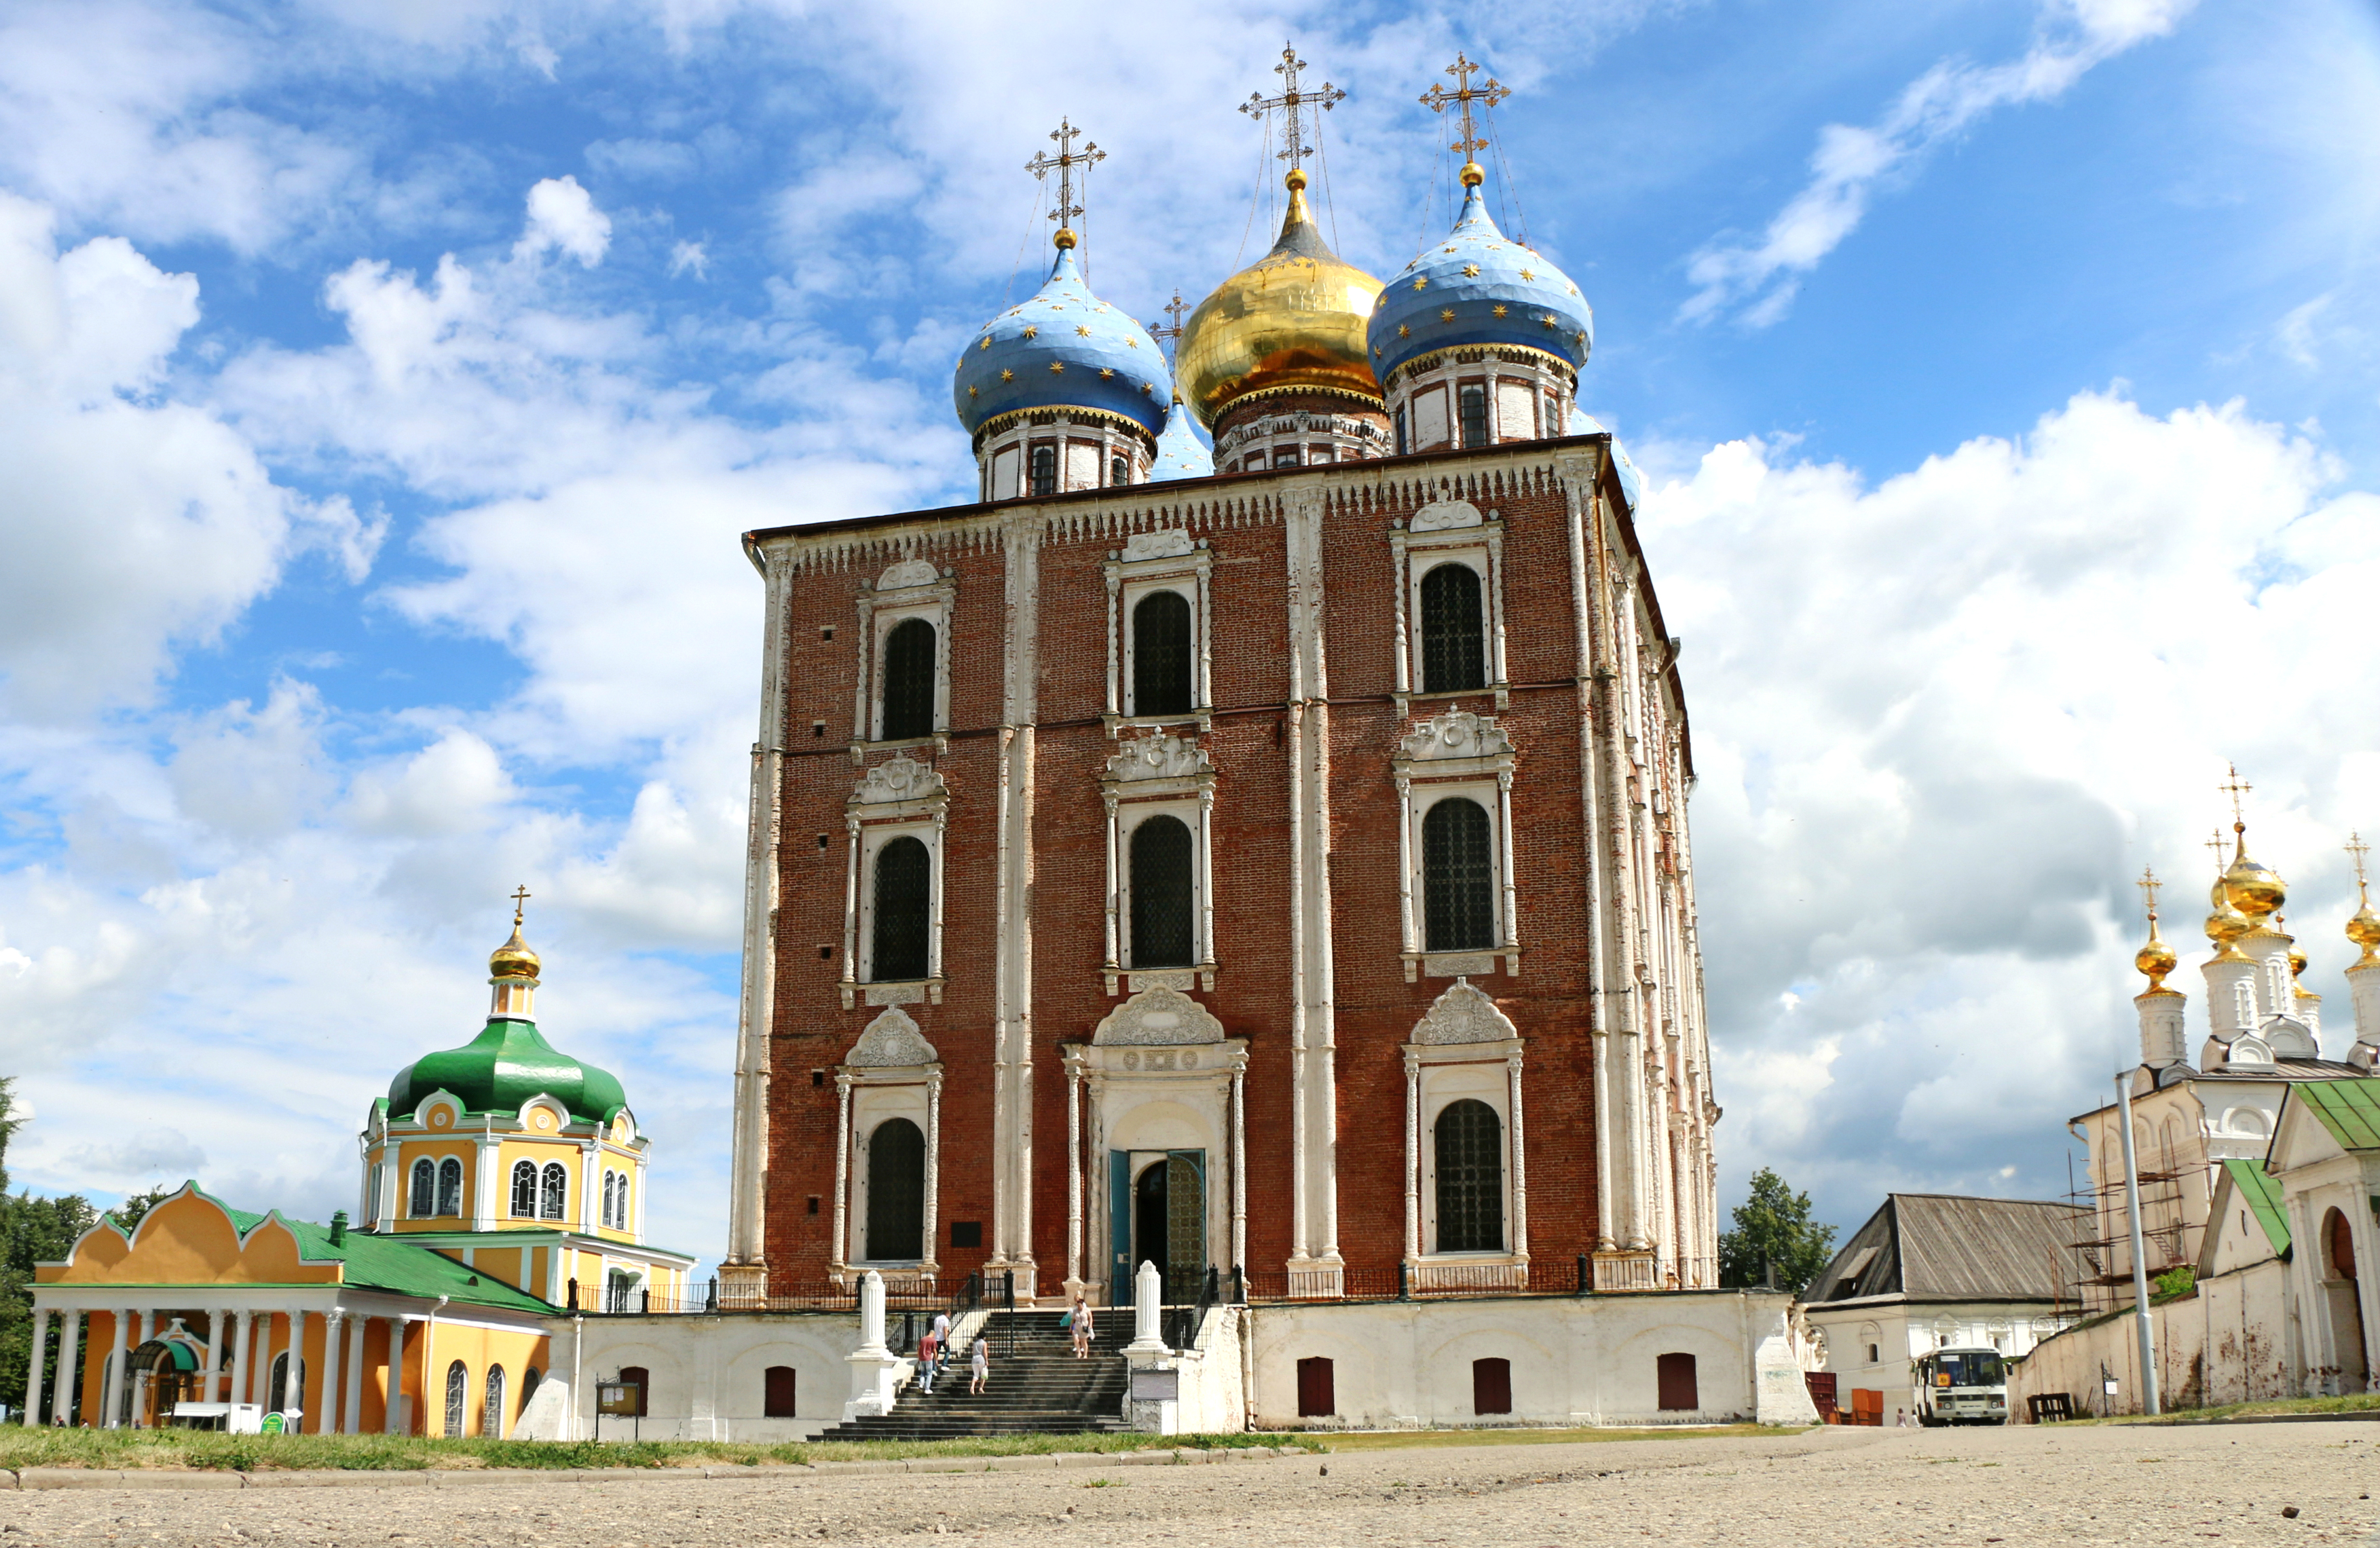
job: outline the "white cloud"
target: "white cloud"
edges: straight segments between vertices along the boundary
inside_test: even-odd
[[[709,260],[704,245],[698,242],[681,240],[674,245],[668,268],[669,273],[673,278],[690,271],[698,281],[708,277]]]
[[[515,249],[516,256],[534,256],[557,248],[578,261],[582,267],[591,268],[600,263],[610,242],[613,224],[572,175],[541,180],[532,187],[526,200],[528,215],[525,230]]]
[[[1827,125],[1810,161],[1812,178],[1755,240],[1716,240],[1691,258],[1687,273],[1697,288],[1680,309],[1685,320],[1707,320],[1730,310],[1747,327],[1767,326],[1781,318],[1804,276],[1856,228],[1880,187],[1912,172],[1925,157],[1997,108],[2055,100],[2095,67],[2140,43],[2169,33],[2196,0],[2044,0],[2032,46],[2017,60],[1988,67],[1944,60],[1904,89],[1881,121],[1873,127]]]
[[[2257,783],[2250,816],[2257,853],[2294,883],[2290,917],[2336,1009],[2325,1043],[2343,1051],[2347,831],[2380,826],[2380,771],[2349,751],[2369,743],[2367,713],[2350,683],[2369,596],[2380,583],[2380,497],[2332,491],[2336,468],[2317,447],[2231,405],[2154,417],[2114,394],[2083,393],[2014,441],[1983,437],[1873,488],[1849,467],[1784,460],[1758,441],[1727,442],[1647,497],[1644,530],[1670,627],[1681,635],[1700,782],[1692,812],[1729,1167],[1765,1162],[1865,1199],[1878,1183],[1981,1187],[1990,1167],[2022,1154],[2027,1188],[2062,1187],[2060,1119],[2096,1102],[2105,1071],[2133,1058],[2131,878],[2150,863],[2169,878],[2168,938],[2192,940],[2209,828],[2229,815],[2214,788],[2232,759]]]

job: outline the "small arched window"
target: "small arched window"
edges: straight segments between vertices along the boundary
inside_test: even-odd
[[[1194,966],[1192,836],[1187,826],[1175,816],[1159,816],[1146,819],[1133,829],[1130,847],[1131,925],[1131,965],[1136,969]]]
[[[874,981],[918,980],[929,976],[929,919],[930,901],[930,857],[923,841],[905,834],[885,844],[876,858],[871,976]]]
[[[1458,407],[1463,447],[1483,446],[1488,441],[1487,394],[1483,384],[1464,384],[1459,388]]]
[[[465,1436],[468,1415],[468,1377],[465,1363],[458,1360],[451,1362],[446,1373],[443,1434],[451,1439]]]
[[[429,1158],[416,1160],[412,1167],[407,1214],[416,1218],[431,1217],[436,1213],[436,1167]]]
[[[1043,496],[1055,493],[1057,487],[1057,462],[1055,447],[1044,444],[1033,447],[1030,455],[1030,494]]]
[[[1478,690],[1486,685],[1485,642],[1480,574],[1468,564],[1449,561],[1428,570],[1421,582],[1422,691],[1432,693]]]
[[[629,1229],[630,1215],[630,1175],[624,1171],[617,1174],[616,1190],[614,1200],[614,1228],[625,1231]]]
[[[527,1159],[516,1163],[512,1172],[510,1213],[514,1218],[535,1218],[538,1205],[538,1167]]]
[[[502,1438],[505,1430],[505,1373],[502,1365],[492,1365],[486,1373],[480,1433],[487,1438]]]
[[[616,1173],[606,1169],[601,1176],[601,1189],[599,1223],[601,1228],[609,1228],[614,1224],[614,1192]]]
[[[1484,807],[1468,798],[1450,797],[1431,806],[1423,819],[1423,855],[1426,949],[1432,951],[1474,950],[1494,946],[1494,873],[1489,818]]]
[[[460,1216],[463,1212],[463,1169],[459,1159],[449,1157],[440,1161],[438,1168],[438,1195],[436,1215],[443,1216]]]
[[[1110,482],[1111,486],[1121,487],[1130,484],[1130,466],[1128,460],[1121,455],[1111,459],[1110,469]]]
[[[1439,1114],[1434,1133],[1437,1251],[1443,1252],[1492,1252],[1503,1249],[1503,1146],[1500,1119],[1494,1110],[1479,1099],[1463,1099],[1451,1104]]]
[[[546,1220],[559,1221],[565,1218],[568,1186],[568,1174],[562,1163],[554,1162],[544,1166],[541,1175],[540,1216]]]
[[[535,1366],[529,1366],[525,1370],[521,1385],[520,1401],[524,1411],[534,1397],[542,1378],[541,1373]]]
[[[1178,591],[1161,590],[1149,593],[1135,604],[1133,614],[1134,714],[1146,716],[1186,714],[1194,707],[1194,694],[1191,613],[1189,601]]]
[[[867,1254],[873,1261],[913,1261],[922,1259],[925,1146],[922,1131],[909,1119],[894,1117],[879,1125],[869,1136],[867,1222]]]
[[[936,628],[928,619],[915,617],[901,621],[888,634],[884,648],[880,738],[887,741],[932,736],[935,725]]]
[[[1399,455],[1407,454],[1409,450],[1406,413],[1405,407],[1399,407],[1394,414],[1394,439],[1395,454]]]
[[[633,1386],[635,1395],[636,1417],[649,1417],[649,1401],[650,1373],[646,1367],[624,1366],[619,1373],[618,1381]]]
[[[306,1367],[302,1358],[297,1364],[293,1385],[289,1355],[285,1352],[275,1357],[270,1370],[266,1401],[269,1408],[282,1409],[303,1408]]]

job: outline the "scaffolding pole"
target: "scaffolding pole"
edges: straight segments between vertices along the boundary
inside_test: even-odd
[[[2135,1295],[2136,1329],[2139,1347],[2144,1416],[2157,1416],[2161,1411],[2143,1234],[2141,1203],[2131,1100],[2131,1070],[2119,1072],[2117,1078],[2127,1200],[2130,1220],[2130,1243]]]

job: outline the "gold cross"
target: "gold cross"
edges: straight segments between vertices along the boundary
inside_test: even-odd
[[[2215,862],[2219,872],[2224,869],[2223,853],[2225,846],[2225,841],[2219,825],[2213,831],[2212,837],[2206,845],[2215,855]]]
[[[2351,832],[2350,843],[2343,847],[2352,859],[2359,889],[2359,906],[2368,905],[2368,899],[2365,858],[2372,846],[2360,839],[2360,833]]]
[[[2134,884],[2143,891],[2147,915],[2153,925],[2157,918],[2157,894],[2163,884],[2154,876],[2153,869],[2144,866],[2142,876]]]
[[[1458,90],[1449,92],[1441,83],[1434,86],[1418,100],[1435,112],[1443,113],[1448,103],[1458,103],[1462,120],[1462,137],[1448,148],[1463,153],[1467,161],[1475,159],[1473,153],[1488,144],[1477,136],[1474,117],[1474,102],[1490,109],[1512,94],[1491,77],[1482,86],[1475,88],[1471,83],[1472,74],[1483,69],[1459,52],[1457,62],[1444,72],[1458,80]]]
[[[1160,308],[1171,320],[1168,323],[1152,322],[1148,326],[1148,332],[1157,341],[1178,340],[1184,331],[1183,320],[1184,314],[1192,308],[1183,298],[1177,286],[1171,303]]]
[[[532,896],[523,884],[511,897],[516,902],[516,927],[522,923],[525,901]]]
[[[1310,109],[1328,111],[1347,93],[1326,81],[1318,91],[1303,91],[1297,74],[1307,63],[1296,57],[1293,45],[1285,45],[1281,62],[1273,69],[1284,79],[1284,91],[1269,99],[1254,92],[1239,110],[1261,120],[1275,110],[1285,114],[1284,148],[1277,158],[1289,161],[1293,174],[1302,169],[1304,157],[1314,153],[1314,147],[1305,142],[1305,115]],[[1314,120],[1318,134],[1319,118]]]
[[[1043,151],[1026,163],[1025,168],[1044,182],[1050,170],[1058,170],[1062,180],[1057,204],[1047,217],[1058,223],[1062,232],[1072,235],[1069,225],[1072,218],[1085,213],[1082,206],[1075,202],[1075,168],[1083,168],[1087,187],[1088,166],[1107,157],[1094,142],[1087,140],[1081,152],[1073,151],[1073,140],[1083,133],[1062,116],[1061,127],[1048,137],[1061,145],[1060,152],[1055,158]]]
[[[2217,789],[2229,794],[2234,809],[2236,833],[2244,833],[2244,822],[2242,814],[2241,796],[2252,791],[2252,786],[2240,779],[2235,765],[2229,765],[2229,780]]]

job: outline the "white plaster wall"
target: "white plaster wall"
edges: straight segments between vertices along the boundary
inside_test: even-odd
[[[1825,1337],[1825,1360],[1816,1369],[1837,1374],[1839,1406],[1850,1412],[1853,1389],[1882,1391],[1885,1423],[1893,1423],[1895,1409],[1913,1409],[1917,1396],[1912,1364],[1916,1358],[1946,1344],[1995,1347],[2012,1359],[2024,1356],[2060,1324],[2053,1302],[1945,1304],[1872,1302],[1820,1303],[1803,1308],[1803,1318]],[[1873,1363],[1866,1359],[1866,1344],[1877,1343],[1880,1357]],[[1872,1324],[1876,1331],[1872,1338],[1862,1331]]]
[[[1785,1337],[1789,1297],[1773,1291],[1734,1290],[1577,1297],[1261,1306],[1246,1313],[1254,1379],[1247,1404],[1256,1428],[1380,1428],[1475,1425],[1682,1424],[1757,1419],[1765,1422],[1813,1422],[1815,1414]],[[1297,1361],[1317,1355],[1332,1359],[1337,1413],[1330,1419],[1301,1419],[1297,1413]],[[1673,1351],[1695,1356],[1699,1409],[1684,1413],[1658,1409],[1657,1358]],[[1483,1416],[1472,1411],[1472,1361],[1499,1357],[1510,1361],[1512,1413]]]
[[[643,1366],[649,1373],[648,1414],[639,1423],[605,1417],[601,1430],[604,1440],[630,1438],[772,1442],[808,1439],[840,1421],[851,1381],[846,1358],[858,1341],[857,1318],[841,1312],[698,1316],[625,1316],[552,1320],[555,1373],[569,1380],[577,1356],[573,1421],[577,1439],[595,1434],[596,1385],[625,1366]],[[796,1419],[763,1418],[765,1370],[773,1365],[790,1365],[796,1373]]]
[[[2251,1267],[2199,1281],[2192,1296],[2150,1307],[2162,1405],[2166,1409],[2294,1397],[2301,1386],[2288,1326],[2289,1289],[2286,1264],[2270,1258]],[[2046,1338],[2010,1375],[2010,1422],[2028,1421],[2034,1394],[2069,1393],[2078,1411],[2102,1412],[2102,1367],[2119,1383],[2111,1412],[2139,1413],[2143,1398],[2135,1318],[2128,1308],[2120,1314]]]

